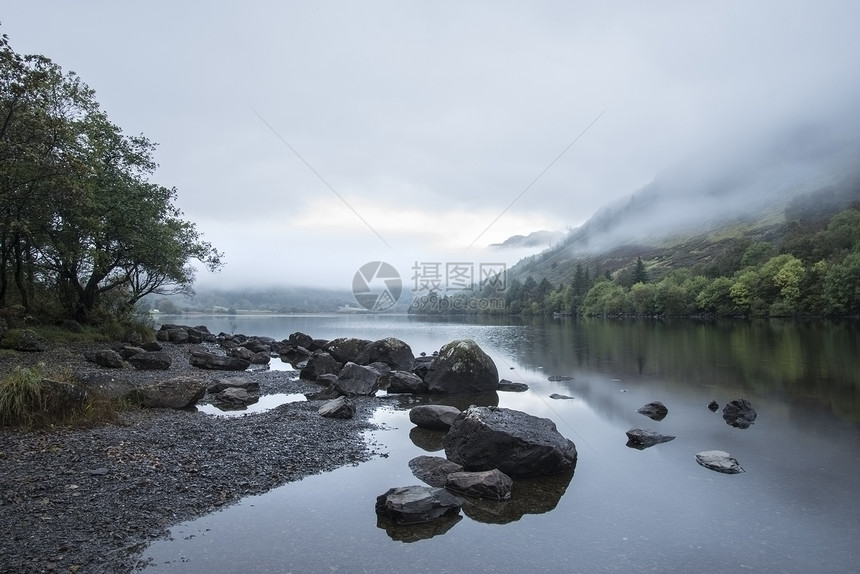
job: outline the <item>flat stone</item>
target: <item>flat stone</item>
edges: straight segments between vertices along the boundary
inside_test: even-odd
[[[696,461],[701,465],[707,468],[721,473],[730,474],[736,474],[745,472],[736,459],[726,452],[717,450],[705,451],[696,454]]]

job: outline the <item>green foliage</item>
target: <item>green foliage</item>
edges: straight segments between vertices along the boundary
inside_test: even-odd
[[[155,145],[143,136],[128,136],[110,122],[96,101],[94,92],[73,73],[67,73],[46,57],[14,53],[5,35],[0,38],[0,166],[0,308],[14,296],[28,313],[42,306],[47,312],[86,322],[95,322],[99,308],[127,313],[141,297],[151,293],[187,292],[195,277],[189,262],[196,259],[212,271],[220,267],[222,254],[203,241],[194,224],[183,220],[181,212],[174,206],[177,191],[148,182],[156,166],[153,156]]]

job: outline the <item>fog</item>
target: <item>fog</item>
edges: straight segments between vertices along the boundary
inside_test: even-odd
[[[89,83],[110,118],[129,134],[143,133],[158,144],[156,182],[178,187],[180,209],[227,258],[219,275],[198,274],[199,284],[225,286],[295,284],[348,288],[357,267],[370,260],[390,261],[406,279],[415,263],[455,261],[513,263],[529,250],[486,250],[487,245],[539,230],[562,231],[580,226],[598,211],[658,183],[680,203],[642,216],[665,225],[684,222],[689,214],[722,208],[743,210],[801,179],[827,178],[827,162],[838,162],[858,134],[855,102],[860,101],[860,4],[852,1],[794,2],[763,1],[586,3],[582,2],[214,2],[201,6],[156,0],[145,4],[87,1],[71,3],[27,2],[4,8],[2,27],[16,52],[45,54]],[[735,191],[713,197],[723,186]]]

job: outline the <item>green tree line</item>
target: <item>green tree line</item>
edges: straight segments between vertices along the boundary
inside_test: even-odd
[[[18,307],[28,314],[95,322],[102,312],[112,316],[130,311],[138,300],[149,294],[188,291],[194,279],[193,259],[214,271],[221,266],[222,254],[204,240],[194,224],[185,220],[175,204],[176,190],[150,182],[156,167],[153,157],[155,145],[143,136],[128,136],[112,123],[96,101],[94,91],[72,72],[64,72],[59,65],[40,55],[22,55],[13,51],[5,34],[0,37],[0,309]]]
[[[599,264],[592,269],[582,261],[576,262],[572,280],[555,285],[545,278],[538,281],[529,275],[524,281],[512,279],[501,294],[505,304],[482,309],[476,300],[494,295],[485,288],[475,293],[457,293],[450,301],[434,307],[450,313],[466,312],[538,315],[556,313],[587,316],[687,317],[692,316],[759,317],[828,316],[860,316],[860,210],[849,208],[836,213],[819,228],[807,228],[794,222],[787,223],[773,241],[732,242],[709,264],[671,270],[656,278],[661,268],[657,262],[640,259],[612,273],[600,272]],[[417,307],[412,312],[432,312],[432,309]]]

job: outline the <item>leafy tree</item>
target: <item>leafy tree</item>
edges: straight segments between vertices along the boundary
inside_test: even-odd
[[[222,255],[202,239],[194,224],[183,220],[173,202],[177,191],[148,182],[155,168],[154,145],[142,136],[128,137],[100,110],[93,93],[74,73],[63,73],[61,68],[43,56],[20,56],[12,50],[5,35],[0,40],[0,234],[0,306],[6,303],[8,279],[12,275],[23,307],[29,308],[35,288],[49,289],[68,315],[85,322],[107,293],[126,310],[146,294],[188,291],[195,275],[189,262],[196,258],[212,271],[220,268]]]
[[[851,253],[839,264],[833,266],[828,270],[824,284],[824,295],[827,311],[833,314],[856,315],[860,314],[860,250]]]

